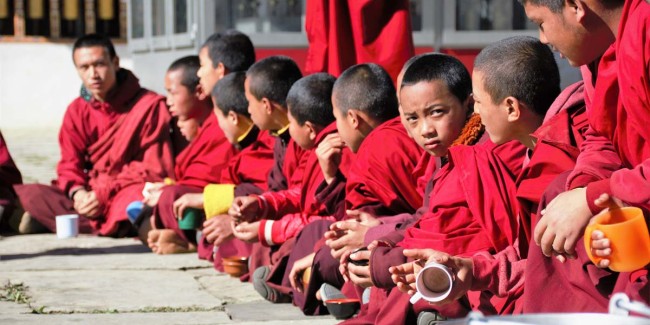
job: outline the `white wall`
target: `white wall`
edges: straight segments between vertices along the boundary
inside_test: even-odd
[[[0,42],[0,129],[49,128],[59,128],[63,115],[67,106],[79,93],[81,82],[75,71],[71,57],[71,44],[43,43],[24,43]],[[121,65],[129,69],[133,69],[133,62],[125,44],[116,46],[116,50],[121,59]]]

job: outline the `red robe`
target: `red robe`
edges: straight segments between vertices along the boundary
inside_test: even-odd
[[[178,221],[173,212],[173,202],[186,193],[200,193],[207,184],[221,182],[221,172],[227,167],[229,161],[237,152],[236,148],[227,140],[217,121],[216,115],[211,112],[201,126],[196,137],[189,144],[176,158],[175,171],[176,185],[165,186],[154,211],[154,222],[158,228],[174,230],[178,236],[186,241],[195,242],[194,231],[183,231],[178,226]]]
[[[308,151],[301,187],[293,187],[281,192],[268,192],[259,196],[263,212],[262,216],[266,219],[261,220],[258,234],[261,243],[270,246],[279,245],[298,234],[303,227],[311,221],[326,218],[334,219],[328,213],[336,202],[336,195],[330,196],[332,200],[328,202],[317,199],[317,191],[324,181],[324,177],[314,149]],[[343,175],[347,175],[352,156],[349,150],[344,148],[338,171]],[[315,147],[329,134],[336,132],[336,124],[332,123],[324,129],[317,135]],[[342,196],[338,199],[343,200]]]
[[[239,195],[246,195],[249,193],[241,193],[242,189],[248,190],[255,189],[261,191],[267,190],[267,178],[273,163],[273,149],[276,139],[269,135],[268,131],[261,131],[254,127],[243,141],[240,142],[241,152],[231,159],[227,168],[222,170],[221,179],[221,184],[231,184],[235,185],[235,197]],[[198,250],[199,258],[213,261],[215,269],[223,272],[222,257],[235,256],[249,256],[252,250],[252,245],[236,239],[232,239],[222,243],[214,255],[214,245],[207,242],[203,236],[199,241],[198,246]]]
[[[395,246],[379,247],[372,251],[370,262],[370,269],[372,280],[375,285],[367,310],[359,319],[353,319],[346,323],[352,324],[365,323],[383,323],[388,324],[405,323],[419,311],[428,308],[428,303],[422,301],[415,305],[409,303],[409,296],[395,289],[388,270],[390,266],[402,264],[407,261],[403,254],[403,248],[431,248],[455,255],[467,255],[486,250],[495,253],[515,242],[517,228],[517,206],[515,194],[515,177],[520,173],[524,150],[524,146],[513,142],[497,147],[490,141],[472,146],[456,146],[450,149],[448,163],[437,171],[433,178],[434,185],[429,197],[429,206],[423,216],[405,231],[403,239]],[[497,299],[486,293],[478,293],[469,297],[469,303],[465,300],[439,308],[442,314],[449,317],[462,317],[471,309],[477,309],[487,314],[497,313],[508,307],[511,301],[507,298]],[[391,291],[382,294],[380,288],[385,288]]]
[[[409,11],[409,0],[386,1],[378,0],[337,1],[331,0],[313,0],[307,2],[305,30],[309,41],[309,46],[305,70],[308,74],[318,72],[328,72],[336,76],[340,75],[345,69],[356,64],[370,62],[377,63],[387,70],[391,77],[395,80],[404,63],[415,54],[414,49]]]
[[[396,117],[376,127],[362,142],[351,166],[345,184],[345,209],[360,209],[379,216],[392,215],[403,213],[413,214],[422,204],[422,193],[418,191],[418,178],[424,171],[415,171],[421,159],[423,151],[408,135],[401,122],[400,118]],[[315,251],[321,250],[320,245],[314,246],[321,240],[324,233],[331,222],[307,227],[301,233],[296,245],[297,249],[292,252],[283,281],[288,285],[288,274],[294,261]],[[338,275],[338,262],[333,259],[328,246],[323,246],[324,254],[317,253],[318,258],[314,262],[319,268],[313,268],[309,288],[305,291],[314,293],[327,278]],[[321,313],[314,298],[305,295],[301,292],[292,291],[294,302],[307,314]],[[343,210],[338,209],[336,219],[346,218]],[[305,254],[299,254],[302,247],[306,248]],[[383,150],[386,148],[393,148],[396,150]]]
[[[16,195],[14,191],[13,186],[18,184],[22,184],[22,176],[15,164],[9,152],[5,140],[0,132],[0,205],[3,209],[0,213],[0,231],[9,230],[9,218],[16,206]]]
[[[521,297],[524,287],[526,259],[528,252],[528,244],[531,237],[531,220],[536,220],[538,206],[545,190],[560,174],[573,168],[579,152],[578,146],[584,141],[584,133],[587,127],[587,117],[585,111],[582,81],[566,88],[559,96],[548,111],[544,122],[533,135],[537,138],[537,144],[530,158],[517,180],[517,198],[519,202],[519,235],[514,245],[510,246],[494,255],[484,252],[479,253],[473,256],[474,270],[472,286],[472,291],[483,291],[487,290],[499,296],[509,296]],[[522,301],[518,299],[515,311],[520,313]]]
[[[373,130],[363,141],[356,155],[350,170],[346,185],[346,209],[361,209],[378,216],[393,215],[401,213],[414,213],[422,204],[422,194],[417,191],[417,175],[413,172],[423,152],[423,151],[408,135],[398,116],[382,124]],[[397,150],[385,150],[392,147]]]
[[[646,212],[646,222],[650,208],[650,134],[650,71],[650,44],[647,33],[650,28],[650,4],[643,0],[628,0],[624,5],[615,42],[603,55],[598,66],[595,84],[591,83],[591,75],[587,67],[583,68],[586,85],[586,99],[589,122],[589,128],[574,170],[568,178],[566,188],[570,189],[586,186],[588,204],[593,214],[599,211],[592,201],[602,193],[608,193],[629,204],[643,208]],[[577,259],[561,264],[552,259],[543,256],[540,249],[533,246],[529,253],[526,274],[530,274],[525,285],[524,312],[603,312],[607,310],[609,297],[615,292],[625,292],[633,299],[650,303],[650,284],[648,280],[648,267],[631,273],[617,273],[596,267],[586,256],[583,243],[579,241],[576,246]],[[549,274],[542,278],[537,274]]]
[[[127,223],[126,206],[132,202],[143,199],[141,191],[145,182],[160,182],[167,176],[173,175],[173,158],[169,130],[170,116],[163,97],[141,87],[136,77],[129,70],[121,69],[118,73],[118,83],[110,98],[105,103],[93,99],[81,97],[74,100],[67,109],[59,135],[61,159],[57,167],[58,178],[53,183],[57,188],[50,188],[44,185],[31,185],[17,186],[16,190],[24,208],[37,220],[52,231],[56,231],[54,217],[59,214],[75,213],[69,196],[77,189],[84,188],[94,191],[102,207],[101,217],[91,220],[83,217],[81,230],[102,235],[116,235],[121,223]],[[48,202],[46,207],[42,202]]]

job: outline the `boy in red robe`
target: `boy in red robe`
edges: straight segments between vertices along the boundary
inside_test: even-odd
[[[327,217],[330,209],[342,200],[341,189],[322,195],[316,191],[323,186],[324,174],[314,149],[327,138],[335,134],[336,130],[330,101],[334,78],[330,74],[318,73],[301,79],[293,85],[287,97],[287,105],[289,109],[290,132],[293,140],[309,153],[301,187],[274,193],[267,192],[256,198],[249,198],[250,204],[239,207],[241,215],[235,213],[234,218],[246,218],[243,222],[235,226],[235,235],[243,240],[258,241],[267,246],[281,246],[278,254],[274,257],[273,270],[267,265],[256,270],[253,279],[256,290],[267,299],[278,303],[289,297],[269,288],[268,274],[278,274],[280,282],[286,269],[286,262],[293,247],[295,237],[307,224]],[[350,153],[342,148],[338,159],[334,162],[339,173],[346,173],[350,160]]]
[[[607,205],[596,201],[602,194],[644,209],[647,221],[650,208],[648,172],[650,164],[650,146],[646,143],[650,136],[647,126],[650,121],[649,73],[650,57],[646,31],[650,28],[650,4],[642,0],[616,1],[593,1],[547,3],[524,1],[527,17],[544,27],[540,32],[540,39],[554,47],[575,66],[582,66],[589,120],[589,128],[574,170],[567,178],[558,180],[556,188],[550,188],[541,200],[546,203],[533,233],[535,244],[531,245],[526,272],[524,310],[530,312],[548,312],[607,311],[609,297],[615,292],[625,292],[634,300],[650,303],[650,283],[648,279],[648,266],[633,272],[616,273],[608,269],[606,259],[596,266],[588,258],[582,242],[583,230],[592,216],[604,209]],[[606,255],[612,250],[602,233],[594,232],[596,255]],[[537,274],[548,274],[544,278]],[[566,255],[575,257],[567,260]]]
[[[125,213],[127,205],[134,201],[143,199],[142,192],[145,182],[158,182],[173,174],[173,160],[169,129],[170,115],[162,97],[140,86],[136,77],[130,71],[119,68],[119,59],[110,40],[102,36],[93,34],[80,37],[73,46],[73,61],[83,84],[80,97],[74,100],[67,109],[59,136],[61,159],[57,167],[58,179],[50,186],[35,184],[14,187],[26,212],[23,222],[37,221],[54,233],[56,215],[75,213],[80,215],[80,232],[118,237],[134,235],[135,231]]]
[[[359,65],[347,70],[337,81],[333,96],[335,115],[340,128],[347,131],[327,137],[317,150],[324,173],[333,176],[326,178],[328,185],[323,191],[331,191],[338,186],[345,187],[345,201],[343,206],[332,214],[336,220],[349,219],[345,222],[317,222],[309,224],[297,240],[297,247],[309,247],[309,255],[293,263],[302,252],[294,250],[288,264],[294,267],[286,277],[291,281],[293,289],[292,293],[294,301],[306,314],[321,313],[325,311],[314,295],[324,281],[339,288],[343,283],[342,279],[338,283],[329,278],[340,278],[338,271],[340,256],[346,252],[364,246],[365,233],[383,221],[374,217],[404,213],[413,214],[422,204],[422,194],[417,191],[417,175],[414,171],[422,155],[422,149],[410,138],[400,120],[397,99],[392,81],[384,75],[379,67],[372,65]],[[329,168],[328,161],[332,159],[332,152],[346,145],[356,154],[346,179],[334,168]],[[308,287],[304,288],[300,281],[296,281],[307,267],[312,267],[311,276]],[[382,150],[388,147],[396,150]]]
[[[348,321],[352,323],[405,323],[414,322],[416,313],[427,306],[411,306],[406,295],[394,289],[395,285],[388,270],[390,266],[407,262],[402,253],[404,248],[427,247],[445,247],[463,254],[485,249],[495,252],[505,247],[514,240],[516,211],[514,205],[514,175],[519,172],[523,150],[515,146],[508,145],[499,147],[488,141],[480,142],[483,131],[478,115],[472,115],[471,80],[465,67],[456,58],[439,54],[429,54],[416,59],[405,72],[400,93],[400,102],[405,121],[411,130],[411,134],[427,153],[442,160],[431,159],[430,164],[437,165],[433,176],[433,187],[430,194],[427,209],[420,219],[404,231],[384,237],[379,245],[375,243],[370,245],[369,250],[343,255],[341,259],[341,271],[357,285],[364,288],[374,286],[370,292],[370,303],[364,306],[358,318]],[[470,301],[477,309],[494,309],[488,297],[477,296],[440,311],[444,316],[458,317],[468,313]],[[347,262],[348,256],[354,261],[369,260],[368,266],[356,265]]]
[[[0,232],[1,234],[13,232],[9,224],[9,221],[16,207],[16,195],[13,186],[15,185],[22,184],[22,177],[20,172],[16,166],[10,154],[6,143],[1,133],[0,134]]]
[[[196,246],[196,235],[195,230],[182,230],[178,228],[177,216],[173,208],[173,203],[182,195],[188,193],[200,193],[207,184],[219,182],[222,170],[226,168],[229,160],[235,155],[237,150],[228,141],[220,128],[216,117],[212,110],[212,100],[204,96],[197,74],[200,59],[196,56],[179,59],[173,63],[168,70],[165,83],[168,94],[168,101],[171,113],[179,116],[180,124],[190,119],[198,122],[200,126],[195,137],[176,159],[174,184],[167,186],[161,183],[153,185],[143,203],[153,207],[153,225],[155,229],[149,231],[147,242],[152,251],[159,254],[179,253],[194,250]],[[235,68],[242,69],[248,68],[236,66]]]
[[[498,296],[519,299],[523,293],[524,275],[530,230],[530,220],[536,216],[537,207],[545,189],[559,174],[573,167],[586,126],[586,119],[581,83],[568,87],[549,108],[549,99],[554,98],[559,88],[559,76],[551,50],[536,39],[528,37],[515,37],[496,42],[483,49],[476,59],[473,74],[473,93],[475,101],[475,110],[480,113],[482,121],[492,141],[498,145],[515,139],[528,147],[528,158],[516,182],[519,214],[518,236],[515,242],[494,256],[486,251],[476,253],[471,257],[454,257],[429,249],[404,250],[405,257],[445,263],[456,272],[457,280],[453,283],[454,291],[440,306],[465,296],[468,289],[475,291],[489,291]],[[420,262],[412,262],[392,268],[393,279],[403,292],[413,293],[413,282],[421,267]],[[522,301],[517,299],[515,306],[508,311],[521,312]]]

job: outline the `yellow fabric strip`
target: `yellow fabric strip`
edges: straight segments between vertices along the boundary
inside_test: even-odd
[[[251,124],[247,131],[245,131],[242,135],[237,138],[237,143],[238,143],[244,140],[248,135],[255,125],[253,124]]]
[[[286,126],[279,130],[275,131],[271,131],[270,133],[272,136],[276,136],[276,137],[281,135],[289,129],[290,124],[287,124]]]
[[[205,187],[203,192],[204,204],[204,209],[207,220],[215,216],[227,213],[234,199],[234,189],[235,185],[231,184],[210,184]]]

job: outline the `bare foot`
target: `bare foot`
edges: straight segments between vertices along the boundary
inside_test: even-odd
[[[196,251],[196,246],[184,240],[177,235],[173,230],[169,229],[163,229],[159,231],[159,235],[155,250],[152,246],[153,251],[158,254],[172,254],[193,252]]]
[[[147,239],[146,244],[147,244],[149,248],[151,248],[153,252],[158,254],[158,241],[160,237],[161,233],[161,229],[152,229],[148,232]]]

